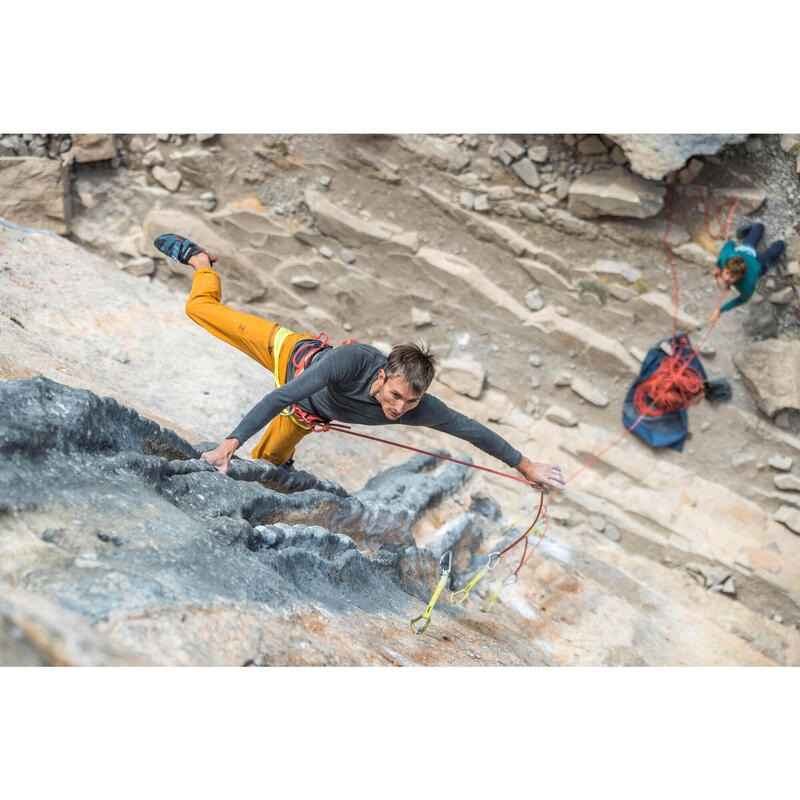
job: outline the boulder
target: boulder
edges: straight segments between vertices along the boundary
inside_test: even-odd
[[[744,187],[727,187],[723,188],[714,188],[713,193],[713,201],[716,205],[728,201],[739,201],[736,211],[736,213],[752,214],[760,208],[766,200],[767,194],[765,190],[760,188]],[[730,205],[723,210],[726,215],[730,212]]]
[[[543,163],[547,161],[548,155],[548,149],[547,145],[538,145],[528,148],[527,155],[533,161],[537,163]]]
[[[172,164],[187,181],[201,188],[207,188],[209,184],[210,173],[214,160],[214,156],[210,151],[200,148],[196,148],[191,150],[173,153],[171,157]]]
[[[411,308],[411,320],[415,328],[427,327],[433,323],[433,318],[431,312],[414,307]]]
[[[782,505],[775,514],[774,519],[778,522],[783,524],[795,533],[800,535],[800,509],[792,506]]]
[[[545,215],[534,203],[519,203],[518,208],[524,217],[533,222],[545,222]]]
[[[476,399],[480,397],[485,379],[485,370],[478,362],[468,359],[447,358],[443,361],[437,373],[438,380],[459,394],[467,395]]]
[[[786,472],[791,471],[793,463],[793,458],[789,456],[785,456],[777,454],[770,457],[767,462],[770,467],[776,470]]]
[[[681,259],[687,262],[712,269],[716,264],[716,257],[698,244],[693,242],[688,242],[679,246],[674,249],[674,254]]]
[[[668,173],[684,166],[688,159],[695,155],[703,155],[716,154],[728,145],[742,143],[747,139],[748,134],[606,134],[606,136],[618,144],[630,162],[631,169],[643,177],[651,179],[661,179]]]
[[[752,344],[734,355],[734,363],[741,373],[747,387],[754,395],[759,408],[769,417],[773,417],[781,411],[789,409],[800,409],[800,342],[791,342],[775,339],[767,339]]]
[[[607,148],[600,138],[596,135],[591,135],[582,139],[578,144],[578,152],[582,155],[604,155],[608,152]]]
[[[548,421],[552,422],[563,427],[572,427],[577,426],[578,422],[574,415],[567,410],[556,406],[551,406],[544,412],[544,418]]]
[[[526,304],[533,312],[540,311],[546,304],[546,299],[540,289],[534,289],[527,293],[524,298]]]
[[[73,136],[72,154],[76,163],[86,163],[111,159],[118,155],[115,138],[112,134],[78,134]]]
[[[541,185],[541,179],[535,166],[531,160],[526,157],[513,164],[512,171],[528,186],[535,189]]]
[[[176,171],[169,171],[160,166],[154,166],[151,173],[155,180],[170,192],[177,192],[180,187],[182,179],[181,173]]]
[[[596,171],[574,180],[569,189],[568,211],[581,217],[592,218],[606,215],[641,218],[653,217],[662,209],[666,190],[663,186],[632,174],[623,167],[616,167],[610,170]]]
[[[608,405],[609,399],[607,395],[599,388],[583,378],[577,377],[572,377],[570,385],[573,392],[591,404],[600,407],[604,407]]]
[[[800,134],[780,134],[780,146],[785,153],[791,153],[800,150]]]
[[[605,276],[617,280],[621,278],[629,283],[633,283],[641,279],[642,273],[635,268],[625,263],[604,259],[600,259],[593,262],[587,270],[593,274]]]
[[[59,161],[29,157],[0,158],[0,217],[26,227],[45,229],[60,234],[68,234],[70,211],[68,192],[69,180],[66,170]]]
[[[590,239],[595,239],[599,234],[599,226],[595,224],[579,218],[565,210],[557,208],[548,208],[545,213],[547,223],[561,232]],[[548,197],[546,194],[542,199]]]
[[[773,479],[774,485],[779,489],[786,491],[800,492],[800,478],[794,475],[782,474],[784,475],[776,475]]]
[[[457,172],[466,167],[470,162],[470,156],[461,150],[458,145],[450,143],[436,137],[423,135],[401,135],[399,139],[402,145],[407,149],[421,156],[438,169]]]
[[[291,284],[296,287],[304,289],[316,289],[319,285],[319,280],[311,275],[304,274],[291,277]]]
[[[509,138],[506,138],[501,145],[501,149],[507,153],[512,159],[518,159],[524,155],[525,151],[523,147],[513,140]]]

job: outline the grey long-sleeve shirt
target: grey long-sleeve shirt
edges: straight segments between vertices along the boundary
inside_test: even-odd
[[[380,370],[386,368],[387,360],[376,348],[361,343],[354,343],[322,351],[315,356],[301,374],[294,379],[290,362],[290,374],[285,385],[269,393],[251,410],[227,438],[236,438],[242,444],[261,429],[285,408],[297,404],[305,411],[329,421],[374,425],[398,424],[429,427],[463,439],[514,468],[520,463],[522,455],[504,439],[475,420],[453,410],[433,395],[424,394],[417,405],[395,421],[389,420],[376,399],[370,396],[370,389]],[[304,343],[298,341],[295,350]]]

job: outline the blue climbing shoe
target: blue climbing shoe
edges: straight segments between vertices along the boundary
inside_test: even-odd
[[[294,459],[289,459],[277,468],[286,472],[291,472],[296,471],[294,465]]]
[[[154,239],[154,245],[158,250],[177,262],[184,264],[188,264],[190,258],[199,253],[205,253],[209,258],[212,264],[218,260],[211,256],[205,248],[200,247],[186,237],[182,237],[175,234],[164,234]]]

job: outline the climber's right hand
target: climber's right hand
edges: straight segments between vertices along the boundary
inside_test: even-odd
[[[240,446],[240,442],[234,438],[229,438],[224,440],[218,447],[213,450],[205,452],[201,455],[201,459],[206,461],[223,474],[227,474],[231,460],[236,449]]]

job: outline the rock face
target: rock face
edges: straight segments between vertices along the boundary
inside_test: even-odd
[[[616,167],[611,170],[596,171],[576,179],[569,187],[568,211],[580,217],[589,218],[604,216],[634,217],[641,219],[657,215],[663,206],[666,191],[664,187],[656,183],[632,174],[622,167]]]
[[[800,409],[800,343],[773,339],[768,339],[753,344],[736,354],[733,360],[762,411],[771,417],[786,409]]]
[[[348,495],[337,485],[302,472],[287,472],[262,462],[234,461],[227,477],[197,458],[200,452],[180,437],[114,401],[41,378],[0,383],[0,622],[9,617],[16,626],[34,611],[21,608],[29,595],[37,597],[40,635],[6,655],[14,663],[177,663],[240,664],[255,656],[267,663],[381,663],[382,656],[366,656],[368,638],[358,625],[352,634],[350,662],[332,661],[322,639],[303,654],[286,655],[285,619],[309,620],[309,631],[319,630],[319,621],[368,609],[408,626],[409,607],[423,609],[438,568],[430,550],[417,548],[410,533],[418,516],[462,485],[468,469],[420,455],[371,479],[358,495]],[[471,553],[482,539],[474,523],[450,534],[449,547],[456,547],[463,536]],[[191,617],[178,640],[162,631]],[[528,647],[531,663],[549,661]]]
[[[68,197],[68,179],[66,170],[58,161],[45,159],[24,157],[18,158],[0,158],[0,217],[21,226],[48,230],[60,234],[68,234],[70,213]]]
[[[110,134],[78,134],[73,139],[73,146],[72,151],[76,162],[81,163],[91,162],[112,159],[118,154],[114,136]]]
[[[633,170],[643,177],[651,179],[661,179],[668,173],[682,167],[694,155],[705,155],[716,154],[726,146],[743,142],[747,139],[747,134],[618,134],[606,134],[621,147]]]

